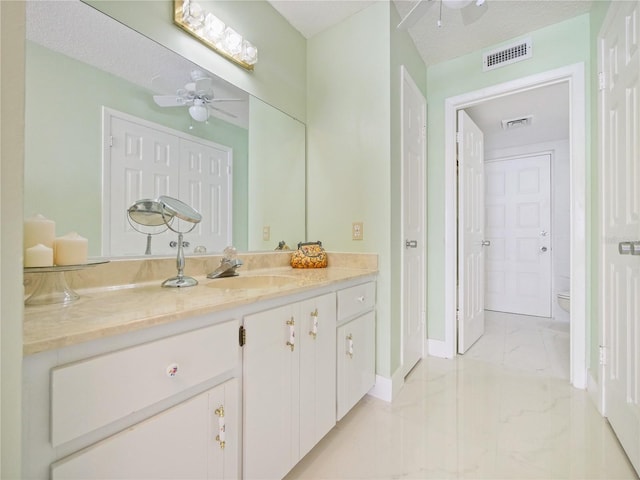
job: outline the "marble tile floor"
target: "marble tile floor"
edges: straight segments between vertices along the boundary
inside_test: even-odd
[[[406,378],[405,384],[392,404],[367,396],[289,473],[286,479],[494,479],[508,480],[531,479],[638,479],[607,422],[598,413],[586,391],[578,390],[568,385],[568,327],[552,320],[487,312],[486,333],[466,354],[451,360],[428,357],[422,360]]]

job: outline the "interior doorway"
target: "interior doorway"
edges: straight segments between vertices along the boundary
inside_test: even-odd
[[[571,306],[570,329],[571,334],[570,359],[571,383],[578,388],[586,388],[586,300],[585,296],[586,276],[585,196],[586,186],[585,164],[584,83],[584,64],[578,64],[527,77],[455,97],[448,98],[445,102],[445,198],[445,260],[446,264],[445,273],[445,351],[451,356],[456,355],[456,341],[459,332],[456,318],[458,243],[457,229],[458,191],[456,167],[456,118],[457,112],[492,100],[525,91],[565,82],[569,89],[570,138],[568,156],[571,170],[570,227],[570,274]]]

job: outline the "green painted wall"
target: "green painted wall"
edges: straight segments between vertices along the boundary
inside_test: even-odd
[[[426,85],[426,69],[407,33],[395,31],[399,18],[394,6],[387,2],[377,2],[366,9],[308,40],[307,160],[308,164],[308,231],[310,239],[321,239],[330,250],[356,252],[373,252],[379,254],[379,270],[377,298],[377,373],[388,378],[399,368],[401,360],[400,283],[400,65],[405,64],[418,85]],[[364,221],[364,240],[356,241],[351,240],[351,226],[354,221]]]
[[[306,40],[265,0],[199,0],[203,8],[214,13],[224,22],[245,36],[258,48],[259,58],[254,71],[248,71],[216,54],[173,24],[173,0],[131,0],[127,1],[85,0],[86,2],[192,61],[251,94],[304,122],[306,118]]]
[[[24,212],[26,216],[40,213],[55,221],[57,234],[62,235],[74,230],[89,239],[90,255],[98,257],[101,253],[102,156],[102,105],[161,125],[231,147],[234,152],[233,217],[234,221],[234,245],[243,250],[247,250],[247,206],[248,134],[247,130],[214,118],[207,124],[194,122],[193,129],[189,130],[190,120],[185,111],[158,107],[152,100],[150,92],[110,74],[52,51],[32,42],[27,42],[26,55],[26,99]]]
[[[309,239],[321,239],[328,250],[379,253],[377,329],[377,369],[379,374],[389,376],[390,372],[390,227],[391,218],[390,197],[390,64],[389,3],[377,2],[368,8],[308,40],[307,158],[308,234]],[[363,241],[351,241],[352,222],[364,222]]]
[[[444,317],[445,304],[444,293],[444,229],[445,225],[444,210],[444,102],[446,98],[478,90],[482,88],[580,62],[585,62],[585,76],[586,100],[591,98],[593,88],[590,75],[592,58],[590,23],[590,16],[586,14],[530,33],[533,44],[533,58],[485,73],[482,70],[482,50],[452,60],[428,67],[427,72],[429,126],[428,131],[428,282],[428,337],[443,341],[445,324]],[[587,150],[587,182],[591,181],[592,164],[594,156],[591,151],[591,124],[588,120],[586,126]],[[591,233],[595,220],[588,208],[587,230]],[[586,106],[587,119],[591,118],[592,106],[588,100]],[[591,265],[587,265],[587,276],[593,275]],[[588,187],[587,196],[591,199],[592,191]],[[586,297],[593,296],[589,290]]]
[[[290,248],[305,240],[303,236],[305,231],[305,163],[299,160],[305,157],[305,125],[252,96],[250,102],[251,112],[249,130],[249,223],[249,250],[274,250],[280,241],[285,241]],[[270,240],[263,240],[263,230],[266,225],[270,228]],[[268,129],[262,127],[269,124]]]

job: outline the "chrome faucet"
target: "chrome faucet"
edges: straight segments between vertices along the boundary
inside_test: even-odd
[[[238,259],[236,249],[232,247],[228,247],[223,251],[224,255],[218,267],[212,272],[207,275],[207,278],[211,279],[238,276],[237,269],[243,264],[242,260]]]

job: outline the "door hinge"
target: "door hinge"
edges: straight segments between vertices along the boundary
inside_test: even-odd
[[[461,132],[456,132],[456,143],[461,143],[462,139],[462,137]]]
[[[246,343],[246,331],[244,327],[245,326],[240,326],[239,329],[239,344],[241,347],[245,345]]]
[[[602,367],[607,365],[607,351],[606,346],[600,344],[599,349],[599,363]]]
[[[109,146],[112,147],[113,147],[113,136],[110,135],[109,138]]]
[[[599,90],[604,90],[606,85],[606,77],[604,72],[599,72],[598,75]]]

